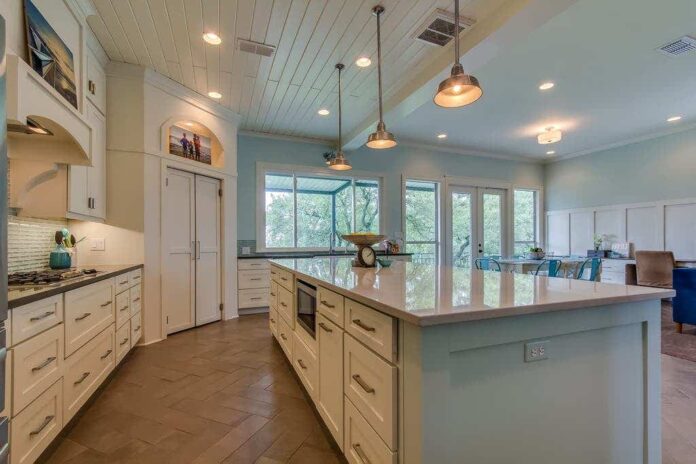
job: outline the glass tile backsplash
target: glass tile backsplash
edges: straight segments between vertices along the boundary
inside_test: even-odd
[[[54,236],[56,231],[66,226],[68,221],[38,219],[21,217],[9,215],[8,220],[8,273],[48,268],[49,255],[55,245]]]

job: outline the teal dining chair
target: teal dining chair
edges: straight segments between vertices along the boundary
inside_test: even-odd
[[[493,258],[488,257],[486,258],[479,258],[475,260],[475,265],[476,269],[481,270],[486,270],[498,272],[501,272],[501,268],[500,264],[497,260]]]
[[[579,280],[596,281],[599,275],[600,266],[602,261],[601,258],[591,258],[584,261],[580,266],[575,277],[575,279]],[[585,277],[586,271],[589,271],[589,276]]]
[[[550,260],[545,260],[537,266],[536,270],[531,273],[534,275],[539,276],[539,275],[551,277],[557,277],[562,266],[562,261],[555,259],[548,259]]]

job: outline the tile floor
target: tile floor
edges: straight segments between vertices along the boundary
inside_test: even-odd
[[[169,337],[166,341],[135,350],[102,393],[46,462],[53,464],[150,463],[176,464],[239,463],[275,464],[281,463],[324,464],[343,462],[331,446],[268,330],[266,315],[257,315],[223,323],[213,324]],[[663,464],[696,464],[696,363],[663,355]]]

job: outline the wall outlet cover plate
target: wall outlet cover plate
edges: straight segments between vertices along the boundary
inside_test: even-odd
[[[548,346],[550,342],[549,340],[545,340],[541,341],[530,342],[525,344],[525,362],[534,362],[544,360],[548,358]]]

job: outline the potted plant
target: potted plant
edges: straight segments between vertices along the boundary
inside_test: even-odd
[[[527,253],[524,254],[527,259],[538,260],[544,259],[545,255],[545,254],[544,250],[540,247],[531,247]]]

